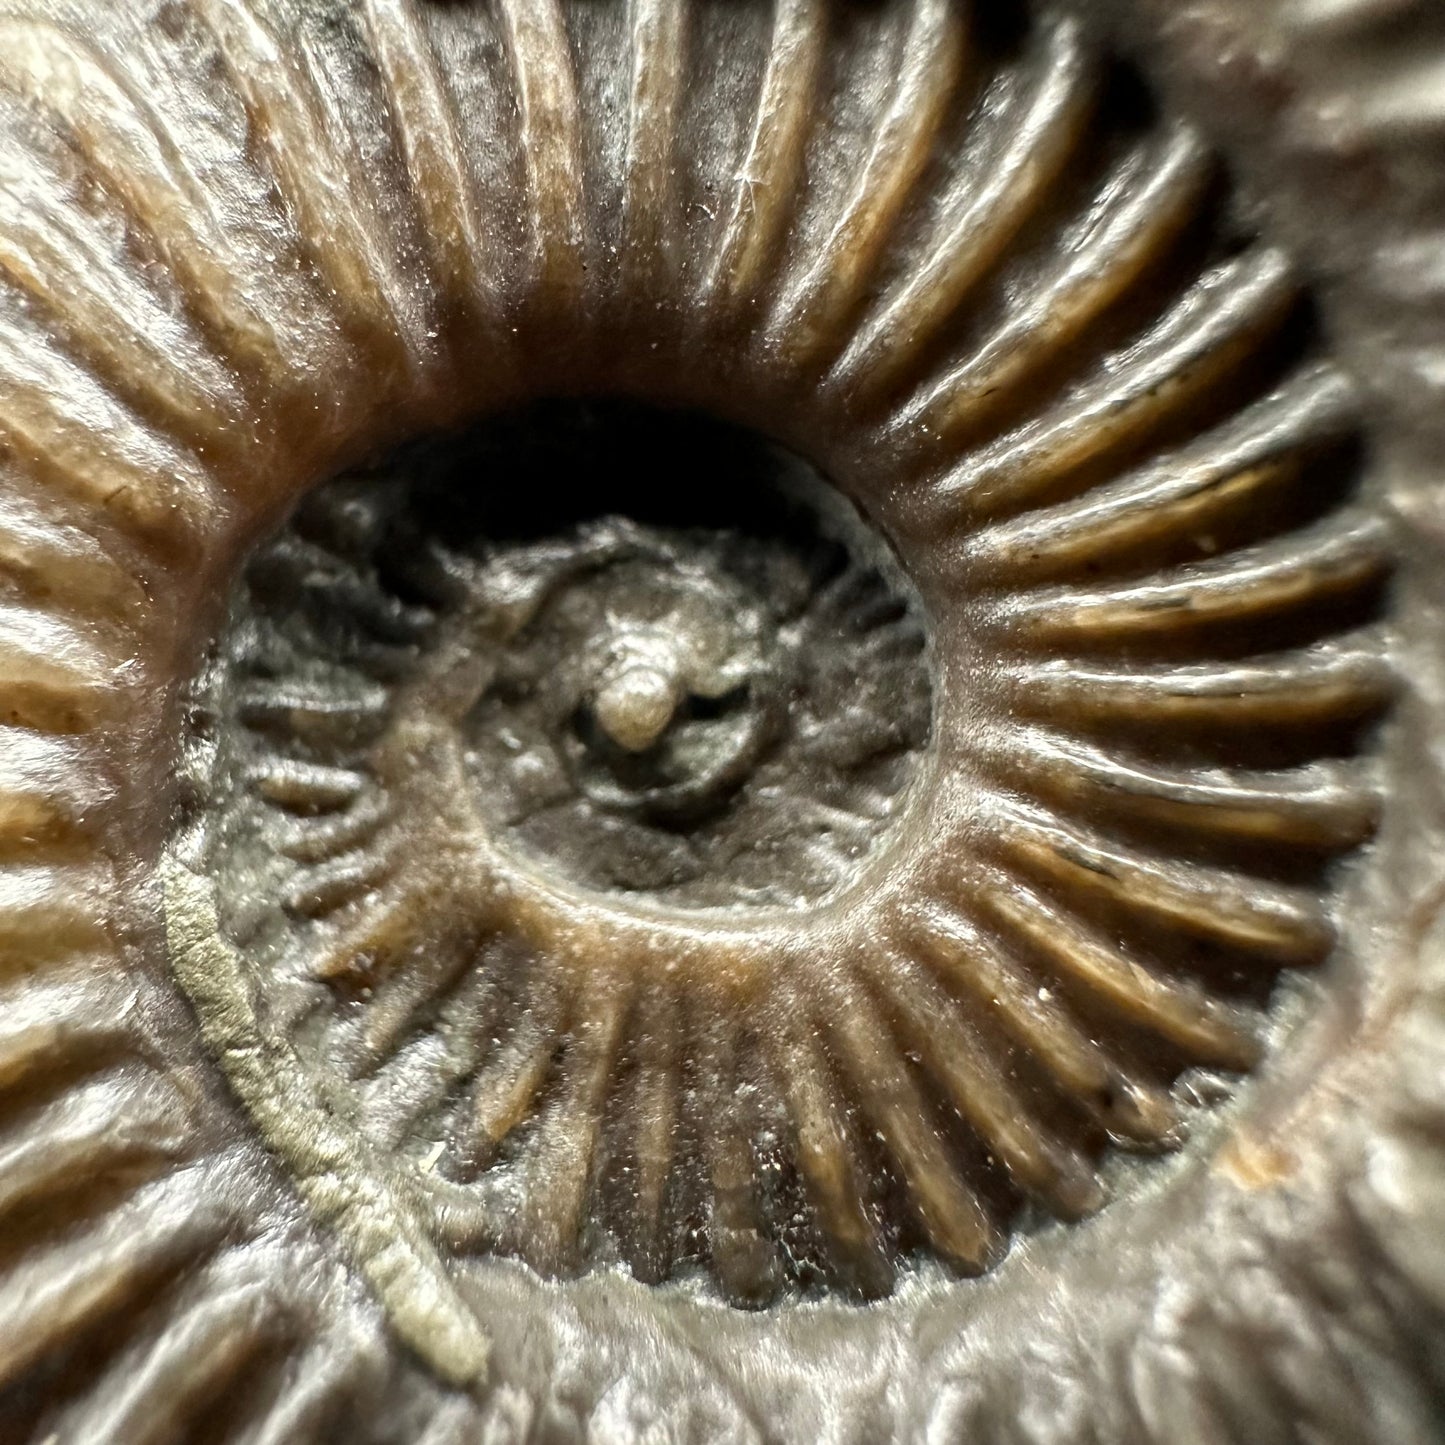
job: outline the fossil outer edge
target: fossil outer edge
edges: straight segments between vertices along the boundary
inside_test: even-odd
[[[488,1424],[501,1436],[588,1430],[593,1438],[964,1437],[1024,1440],[1287,1438],[1301,1417],[1336,1439],[1438,1437],[1435,1315],[1445,1296],[1434,1220],[1442,1189],[1436,882],[1430,864],[1440,818],[1430,747],[1439,724],[1430,426],[1438,427],[1437,222],[1429,165],[1441,117],[1426,46],[1392,48],[1403,6],[1299,6],[1253,15],[1219,2],[1162,21],[1118,7],[1089,13],[1157,69],[1165,95],[1218,125],[1266,219],[1318,274],[1342,358],[1380,399],[1375,494],[1415,522],[1400,585],[1398,658],[1413,690],[1387,737],[1386,828],[1344,887],[1344,945],[1321,1003],[1298,1022],[1214,1148],[1189,1154],[1097,1221],[1037,1237],[983,1282],[963,1287],[920,1277],[865,1313],[830,1303],[750,1317],[604,1275],[561,1288],[498,1268],[472,1302],[483,1320],[531,1319],[536,1333],[496,1340],[488,1378],[472,1397],[451,1395],[390,1343],[389,1326],[236,1116],[167,973],[156,862],[168,820],[155,806],[170,764],[152,740],[176,734],[173,691],[243,536],[231,500],[249,487],[247,534],[280,516],[286,486],[368,450],[376,387],[396,385],[417,401],[385,429],[409,432],[450,419],[396,336],[426,326],[393,257],[371,254],[367,190],[349,188],[324,104],[287,106],[264,7],[136,8],[89,50],[21,8],[4,12],[5,128],[32,149],[6,178],[21,208],[4,230],[11,346],[6,355],[7,562],[21,581],[3,616],[9,709],[2,944],[12,993],[0,1030],[0,1080],[22,1126],[6,1139],[0,1198],[45,1246],[10,1252],[0,1284],[0,1369],[10,1421],[41,1438],[181,1439],[201,1412],[248,1411],[255,1438],[304,1439],[364,1419],[378,1438],[460,1439]],[[312,271],[275,268],[286,305],[260,315],[240,277],[288,243],[267,197],[219,186],[137,116],[182,101],[153,83],[185,49],[193,13],[218,36],[243,103],[275,120],[254,137],[305,234],[323,181],[343,181]],[[556,146],[573,106],[544,63],[522,88],[521,122],[537,129],[525,163],[549,209],[544,239],[582,224]],[[181,229],[164,241],[123,238],[160,291],[130,329],[107,325],[116,294],[132,299],[115,235],[65,235],[65,215],[97,174],[99,214],[113,201]],[[407,163],[444,181],[461,153],[405,40],[407,11],[380,2],[357,12],[388,43],[420,116]],[[485,317],[485,218],[464,205],[418,221],[410,243]],[[534,258],[562,327],[583,284],[568,247],[540,245]],[[545,58],[558,41],[549,6],[506,7],[521,51]],[[148,1308],[158,1325],[105,1350],[103,1322]],[[1308,226],[1305,178],[1331,181],[1330,227]],[[194,345],[197,311],[208,334],[225,335],[237,376]],[[662,264],[644,225],[630,251],[639,266]],[[459,1345],[457,1378],[481,1363],[472,1339]],[[376,362],[361,376],[343,366],[351,345]],[[262,398],[272,422],[238,434]],[[195,445],[164,439],[178,416]]]

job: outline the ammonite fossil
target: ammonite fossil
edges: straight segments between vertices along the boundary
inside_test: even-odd
[[[1408,4],[1200,1],[1184,9],[1056,0],[278,0],[14,0],[0,8],[0,662],[3,666],[0,1096],[0,1439],[84,1442],[602,1440],[1354,1441],[1443,1439],[1441,1159],[1439,520],[1442,46],[1437,20]]]

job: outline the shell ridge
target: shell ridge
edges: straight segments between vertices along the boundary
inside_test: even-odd
[[[170,314],[144,284],[127,277],[100,236],[48,203],[47,191],[66,195],[72,188],[32,150],[26,154],[24,166],[4,174],[5,193],[13,203],[12,219],[0,241],[0,265],[11,286],[33,298],[65,332],[69,348],[78,353],[118,391],[172,433],[195,435],[208,448],[226,448],[243,402],[233,378],[190,326]],[[128,325],[117,329],[112,320],[125,311]]]
[[[404,371],[418,365],[420,350],[391,257],[385,254],[388,232],[377,222],[378,209],[367,177],[348,148],[339,115],[326,113],[324,94],[304,38],[292,32],[283,42],[250,3],[216,5],[210,0],[188,0],[214,37],[261,142],[278,189],[296,220],[296,231],[334,299],[342,325],[353,333],[360,347]]]
[[[1253,718],[1281,725],[1366,717],[1386,701],[1396,686],[1380,650],[1378,630],[1365,631],[1247,660],[1175,663],[1168,666],[1118,666],[1075,660],[1065,669],[1056,663],[1023,664],[1010,669],[1019,686],[1018,703],[1027,714],[1125,721],[1130,718],[1227,723],[1246,727]]]
[[[632,37],[632,66],[620,257],[625,276],[623,285],[670,295],[672,275],[677,270],[681,223],[678,188],[679,157],[676,125],[687,68],[687,31],[691,8],[674,0],[629,0],[629,26]]]
[[[705,290],[714,306],[734,310],[752,296],[760,307],[765,300],[761,288],[774,280],[763,273],[780,244],[790,213],[789,193],[803,171],[806,148],[813,121],[827,11],[824,0],[777,0],[770,45],[747,150],[738,170],[732,201],[716,244]]]
[[[1121,819],[1142,816],[1152,821],[1173,822],[1191,832],[1217,832],[1228,836],[1270,838],[1328,848],[1356,843],[1369,835],[1377,808],[1377,785],[1368,767],[1354,760],[1314,762],[1276,769],[1182,767],[1152,760],[1116,746],[1103,748],[1067,732],[1034,726],[1017,726],[992,749],[991,765],[1010,782],[1031,792],[1071,798],[1086,796],[1101,809]]]
[[[234,359],[242,371],[275,383],[294,379],[288,345],[295,337],[282,337],[254,296],[247,295],[248,283],[269,294],[278,274],[262,277],[230,243],[226,223],[212,205],[204,184],[186,163],[184,149],[118,66],[108,66],[74,33],[11,15],[0,20],[0,32],[11,31],[12,43],[3,47],[0,65],[23,92],[55,111],[72,130],[87,159],[135,218],[154,236],[176,275],[188,289],[222,353]],[[28,58],[82,74],[62,86],[48,70],[26,68]],[[59,102],[80,92],[87,97],[86,105],[61,108]]]
[[[475,177],[467,160],[454,99],[413,0],[366,0],[362,12],[370,49],[378,66],[409,179],[412,199],[420,215],[442,291],[460,303],[489,331],[500,326],[502,311],[501,262],[480,205]]]
[[[586,202],[575,63],[558,0],[497,0],[517,89],[519,137],[527,179],[528,209],[535,268],[534,292],[541,306],[564,315],[582,308],[588,295],[584,272],[587,243]]]
[[[957,0],[915,0],[885,111],[874,132],[869,150],[821,249],[785,303],[785,314],[772,325],[791,369],[813,369],[840,346],[842,329],[861,302],[861,292],[871,276],[926,165],[948,104],[955,94],[963,64],[964,34]]]
[[[946,208],[938,233],[926,244],[912,280],[895,284],[865,320],[835,370],[871,396],[904,380],[930,341],[960,309],[1024,223],[1043,190],[1067,162],[1078,143],[1083,119],[1096,102],[1093,66],[1074,26],[1064,22],[1045,30],[1043,62],[1026,97],[1005,108],[994,122],[1005,134],[1001,155],[992,159],[986,179],[961,188],[957,203]],[[940,389],[952,391],[955,382],[949,377]],[[1015,118],[1013,110],[1022,107],[1024,114]]]
[[[1076,388],[1065,401],[1026,421],[963,464],[960,477],[949,484],[947,494],[965,500],[972,513],[987,518],[1007,508],[1018,510],[1083,466],[1101,459],[1127,441],[1132,447],[1199,396],[1278,327],[1298,295],[1286,263],[1278,250],[1260,248],[1207,274],[1141,338],[1104,359],[1093,376]],[[929,436],[948,438],[954,422],[943,417],[929,426]]]
[[[1074,571],[1146,540],[1163,540],[1210,519],[1211,514],[1292,479],[1312,454],[1347,438],[1357,413],[1356,389],[1334,367],[1308,367],[1225,423],[1119,477],[1058,503],[1034,507],[1016,516],[988,524],[973,534],[973,565],[989,577],[1005,565],[1028,574],[1055,565]]]
[[[1161,146],[1152,140],[1128,157],[1103,185],[1100,206],[1089,215],[1090,232],[1076,243],[1068,236],[1061,242],[1059,263],[1032,288],[1028,305],[1015,305],[995,328],[929,392],[922,411],[943,411],[960,426],[978,427],[993,409],[1012,402],[1035,373],[1127,297],[1150,266],[1155,266],[1198,212],[1210,171],[1198,138],[1181,127]],[[1068,151],[1060,151],[1058,165],[1066,164]],[[1020,150],[1033,138],[1023,133]]]

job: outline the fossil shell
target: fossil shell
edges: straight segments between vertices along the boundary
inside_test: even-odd
[[[1409,643],[1421,558],[1391,535],[1376,380],[1316,313],[1314,244],[1241,196],[1190,105],[1186,40],[1168,82],[1127,65],[1101,7],[695,0],[296,3],[176,0],[106,14],[18,0],[0,9],[0,468],[3,668],[0,1079],[0,1415],[8,1440],[639,1438],[1285,1439],[1300,1419],[1347,1440],[1430,1430],[1429,1372],[1401,1343],[1445,1294],[1423,1204],[1439,1197],[1437,1025],[1406,967],[1433,928],[1430,884],[1398,859],[1434,826],[1399,800],[1402,724],[1381,729]],[[1299,12],[1322,56],[1349,19]]]

